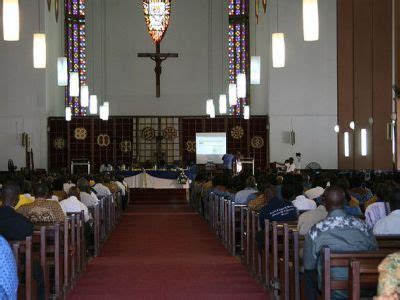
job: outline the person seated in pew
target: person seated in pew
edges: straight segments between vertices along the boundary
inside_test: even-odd
[[[293,200],[295,193],[295,189],[293,183],[287,181],[282,188],[282,195],[283,199],[279,199],[278,197],[272,197],[264,207],[260,210],[259,215],[259,223],[261,228],[264,229],[265,225],[265,219],[269,219],[271,221],[283,222],[286,221],[297,221],[297,211],[291,201]]]
[[[213,189],[212,192],[216,195],[220,197],[225,197],[228,191],[227,189],[228,177],[224,175],[217,175],[212,178]]]
[[[374,298],[374,300],[396,300],[400,299],[400,252],[396,252],[389,255],[382,261],[378,267],[379,275],[379,280],[377,292],[377,297]]]
[[[123,176],[119,175],[118,177],[117,175],[114,181],[117,186],[118,186],[118,190],[121,194],[122,205],[122,209],[125,210],[128,202],[128,191],[129,193],[128,187],[125,181]]]
[[[49,190],[48,186],[44,183],[38,183],[33,187],[35,199],[33,203],[25,205],[17,209],[17,212],[23,215],[32,221],[33,223],[62,222],[64,221],[66,216],[62,208],[59,203],[51,200],[47,200],[49,194]]]
[[[103,185],[109,189],[112,194],[114,194],[118,192],[118,186],[111,180],[111,176],[109,174],[105,174],[103,177]]]
[[[60,201],[66,199],[68,196],[66,192],[64,191],[63,186],[63,182],[62,178],[56,178],[53,183],[53,195],[57,196],[59,200]]]
[[[389,199],[394,189],[399,186],[393,182],[389,181],[387,182],[379,183],[376,187],[376,194],[374,197],[376,201],[368,206],[365,211],[365,220],[368,225],[373,228],[376,222],[381,219],[387,216],[390,212],[390,208]]]
[[[29,204],[34,202],[34,198],[31,194],[32,186],[30,181],[25,180],[19,185],[22,187],[23,191],[19,196],[19,200],[14,207],[14,209],[18,209],[20,207],[24,205]]]
[[[0,235],[10,241],[22,241],[33,234],[34,226],[30,220],[18,213],[13,208],[19,199],[20,191],[20,187],[14,183],[10,183],[3,187],[2,194],[4,201],[3,205],[0,209]],[[36,295],[37,299],[44,299],[45,295],[44,276],[43,271],[39,262],[35,260],[33,262],[33,278],[36,282],[37,288],[37,293]]]
[[[8,242],[4,238],[4,237],[0,235],[0,299],[8,300],[9,299],[17,299],[18,289],[18,280],[17,267],[14,255],[12,250]]]
[[[319,290],[322,288],[322,259],[321,252],[324,247],[329,247],[333,251],[347,251],[351,252],[370,251],[377,249],[377,241],[365,222],[353,216],[349,216],[344,209],[345,201],[345,192],[340,187],[334,186],[326,189],[323,195],[323,200],[329,215],[325,219],[312,226],[305,238],[303,251],[304,275],[307,299],[312,300],[317,299]],[[332,271],[332,278],[338,278],[345,279],[349,276],[347,268],[338,268]],[[332,299],[347,299],[347,292],[335,290],[332,294]]]
[[[84,178],[80,178],[77,182],[77,187],[80,191],[80,200],[84,205],[88,207],[92,207],[96,206],[99,202],[98,198],[97,197],[94,193],[95,192],[91,191],[90,185],[88,180]]]
[[[97,196],[107,196],[111,195],[111,193],[110,189],[103,184],[103,179],[99,176],[97,176],[93,178],[94,180],[94,185],[92,185],[92,187],[95,192]]]
[[[266,204],[269,200],[276,196],[276,190],[274,186],[266,181],[267,180],[261,178],[258,183],[258,188],[259,192],[258,193],[249,195],[248,200],[248,208],[253,211],[259,212]]]
[[[320,186],[316,186],[304,192],[305,197],[314,201],[315,203],[316,201],[317,206],[322,203],[321,202],[320,199],[322,195],[323,194],[325,189]]]
[[[349,194],[349,183],[347,179],[343,177],[342,177],[335,180],[337,181],[332,182],[333,185],[339,187],[344,191],[345,195],[345,202],[344,209],[347,214],[351,216],[359,217],[363,216],[363,214],[359,206],[359,201]]]
[[[389,196],[389,200],[391,212],[388,216],[382,218],[376,222],[373,228],[374,235],[400,235],[400,188],[395,188]]]
[[[84,213],[84,219],[85,223],[89,221],[90,218],[89,213],[87,206],[80,201],[80,192],[79,188],[75,187],[71,187],[69,193],[69,197],[59,202],[64,212],[69,213],[75,213],[83,211]]]
[[[246,180],[246,186],[244,189],[237,192],[234,200],[235,204],[243,204],[247,205],[248,203],[248,198],[250,194],[253,194],[258,192],[258,190],[256,186],[256,181],[254,177],[255,176],[249,176]]]
[[[352,177],[351,182],[351,188],[349,191],[350,195],[357,199],[359,202],[360,206],[364,207],[365,203],[370,200],[373,196],[371,191],[367,188],[365,186],[365,182],[363,174],[359,174]]]
[[[324,204],[320,204],[316,209],[310,210],[305,212],[299,216],[297,228],[299,232],[300,235],[306,235],[309,231],[312,226],[319,222],[323,220],[327,217],[328,213],[326,209]]]
[[[312,210],[316,208],[317,206],[314,200],[309,199],[305,196],[304,195],[303,185],[302,181],[297,181],[294,183],[295,187],[295,194],[296,198],[292,201],[292,204],[296,207],[298,211],[303,211]]]

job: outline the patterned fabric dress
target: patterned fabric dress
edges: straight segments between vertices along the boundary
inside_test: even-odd
[[[380,274],[379,279],[378,292],[378,296],[374,299],[385,300],[396,300],[400,299],[400,252],[396,252],[387,256],[381,263],[378,268]]]
[[[18,280],[16,264],[14,256],[12,251],[7,241],[0,235],[0,300],[10,300],[17,299]]]

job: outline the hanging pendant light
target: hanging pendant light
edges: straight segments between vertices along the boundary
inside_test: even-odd
[[[237,101],[237,88],[236,84],[231,83],[230,85],[229,83],[229,105],[232,106],[232,105],[236,105]]]
[[[46,35],[42,33],[35,33],[33,36],[33,51],[34,68],[38,69],[39,68],[46,68]]]
[[[105,109],[104,105],[100,105],[99,110],[99,116],[101,120],[104,120]]]
[[[69,83],[69,96],[72,97],[79,97],[79,89],[80,91],[79,84],[79,73],[77,72],[72,72],[68,75],[70,76]]]
[[[108,120],[109,118],[110,111],[109,108],[109,103],[110,102],[106,101],[103,103],[104,111],[104,120]]]
[[[3,37],[5,41],[19,41],[19,5],[18,0],[3,0]]]
[[[90,114],[97,114],[98,112],[98,102],[97,95],[90,95],[89,108]]]
[[[227,98],[225,94],[221,94],[219,97],[219,113],[222,114],[226,114],[227,112]]]
[[[260,56],[253,56],[251,57],[250,70],[250,83],[253,84],[260,84],[260,79],[261,65]]]
[[[244,119],[248,120],[250,117],[250,109],[249,105],[245,105],[243,111]]]
[[[72,111],[71,107],[66,107],[65,110],[65,120],[67,121],[71,121],[72,117]]]
[[[206,114],[209,115],[211,114],[213,106],[214,106],[213,99],[208,99],[206,102]]]
[[[317,41],[319,38],[319,19],[318,4],[318,0],[303,0],[303,25],[304,41]]]
[[[210,118],[215,118],[215,107],[213,102],[212,104],[210,114]]]
[[[237,74],[237,97],[240,98],[246,98],[246,74],[242,73],[238,73],[240,74]]]
[[[58,82],[58,86],[67,86],[68,84],[68,71],[67,58],[65,57],[58,57],[57,60],[57,68]]]
[[[284,33],[273,33],[272,36],[272,45],[273,63],[273,67],[276,68],[281,68],[285,67],[285,37]]]
[[[80,97],[81,107],[88,107],[89,105],[89,87],[86,85],[82,85],[81,88],[80,93]]]

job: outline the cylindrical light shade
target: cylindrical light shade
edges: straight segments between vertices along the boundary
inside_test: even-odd
[[[361,129],[361,155],[363,156],[367,156],[367,130],[365,129]]]
[[[284,33],[273,33],[272,36],[272,47],[273,63],[273,67],[276,68],[281,68],[285,67],[285,37]]]
[[[334,127],[334,131],[337,133],[339,133],[340,129],[339,125],[335,125]]]
[[[349,123],[349,127],[353,130],[355,129],[355,123],[356,122],[352,121]]]
[[[246,98],[246,76],[244,73],[240,73],[238,74],[237,75],[237,97],[240,98]]]
[[[214,107],[213,99],[208,99],[206,102],[206,114],[210,115],[212,111],[213,105]]]
[[[245,105],[243,111],[244,119],[248,120],[250,117],[250,109],[249,105]]]
[[[319,21],[318,4],[318,0],[303,0],[303,25],[304,41],[317,41],[319,38]]]
[[[229,104],[230,106],[238,104],[237,103],[237,89],[236,84],[231,83],[230,85],[229,83]]]
[[[97,95],[91,95],[90,97],[90,101],[89,106],[90,114],[97,114],[98,112],[98,102]]]
[[[58,82],[58,86],[67,86],[68,84],[68,69],[67,58],[65,57],[58,57],[57,60],[57,66]]]
[[[99,110],[99,116],[101,120],[104,120],[105,109],[104,105],[100,105]]]
[[[19,41],[19,7],[18,0],[3,0],[3,37],[5,41]]]
[[[89,87],[87,85],[83,85],[81,86],[80,99],[81,107],[88,107],[89,105]]]
[[[33,37],[33,50],[34,68],[46,68],[46,35],[41,33],[35,33]]]
[[[349,144],[350,146],[349,137],[349,132],[344,132],[344,155],[345,157],[349,157],[350,155],[350,148]]]
[[[78,97],[79,95],[80,90],[79,85],[80,87],[79,80],[79,73],[77,72],[72,72],[68,75],[70,76],[69,83],[69,96],[72,97]]]
[[[225,94],[221,94],[219,97],[219,110],[220,114],[226,114],[227,110],[227,98]]]
[[[71,121],[72,117],[72,111],[71,107],[66,107],[65,110],[65,117],[66,121]]]
[[[212,104],[210,114],[210,118],[215,118],[215,107],[213,102]]]
[[[261,65],[260,56],[253,56],[251,57],[250,72],[250,83],[253,84],[260,84],[260,79]]]
[[[104,110],[104,120],[108,120],[109,118],[110,111],[109,108],[109,102],[105,101],[103,104]]]

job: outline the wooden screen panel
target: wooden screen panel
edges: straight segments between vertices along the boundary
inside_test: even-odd
[[[136,140],[133,140],[134,128],[134,119],[129,117],[121,117],[113,119],[115,124],[115,134],[116,156],[116,160],[117,166],[121,166],[123,163],[127,167],[131,166],[132,162],[133,154],[136,148]]]
[[[256,168],[258,167],[262,169],[266,169],[268,162],[268,157],[267,157],[269,146],[269,140],[267,128],[268,124],[268,119],[265,117],[259,117],[255,118],[250,118],[250,146],[251,144],[250,152],[250,157],[254,157]],[[251,143],[252,139],[257,136],[263,138],[263,146],[260,148],[254,148]]]
[[[156,136],[159,134],[158,129],[158,117],[138,117],[137,120],[138,123],[137,140],[139,146],[138,151],[137,157],[139,162],[147,162],[145,161],[156,162],[155,152],[156,154]],[[146,139],[143,134],[143,130],[148,127],[154,129],[154,137],[151,139]]]
[[[99,119],[93,119],[93,150],[94,148],[93,155],[93,169],[94,173],[98,173],[100,168],[101,164],[107,162],[111,164],[116,165],[114,151],[115,144],[114,125],[114,119],[110,118],[107,122]],[[104,138],[102,142],[99,138],[100,134],[103,137],[108,135],[109,139],[109,145],[104,147]]]
[[[92,119],[88,118],[73,118],[69,123],[69,157],[71,161],[76,160],[84,159],[90,161],[92,156],[91,151],[92,142],[92,138],[91,125]]]
[[[249,120],[245,120],[241,118],[228,118],[227,121],[227,150],[228,152],[236,155],[239,151],[243,157],[248,157],[250,154],[250,145],[249,124]],[[232,136],[232,130],[235,129],[242,128],[243,134],[241,138],[237,139]]]
[[[203,132],[203,124],[204,119],[200,117],[195,118],[195,117],[191,118],[182,118],[181,120],[181,124],[182,146],[182,158],[184,162],[195,162],[196,160],[196,153],[192,151],[188,151],[188,142],[195,142],[196,138],[196,132]]]
[[[180,139],[179,118],[175,117],[160,117],[159,120],[160,135],[164,136],[164,138],[161,142],[161,151],[165,154],[164,158],[166,162],[170,164],[181,161],[182,157],[180,153],[180,147],[179,143]],[[170,131],[170,138],[167,137],[168,133],[164,132],[166,128],[173,131],[172,128],[175,130],[176,135],[173,139]]]
[[[48,118],[48,126],[49,130],[48,137],[48,165],[49,171],[55,171],[59,172],[59,170],[68,166],[68,152],[67,129],[67,124],[63,118]]]

